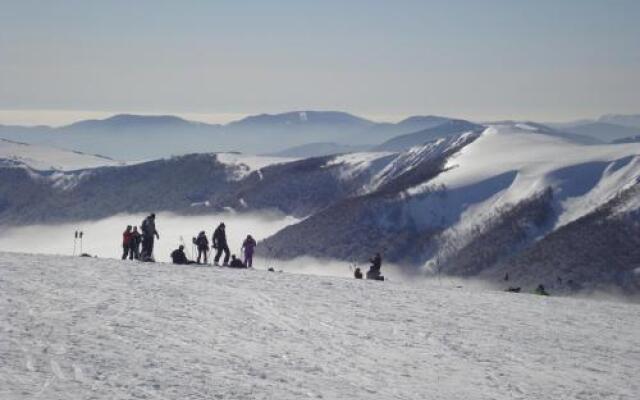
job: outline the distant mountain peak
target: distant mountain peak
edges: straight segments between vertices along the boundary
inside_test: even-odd
[[[117,114],[104,119],[96,119],[80,121],[67,126],[64,128],[83,128],[106,127],[114,128],[123,127],[154,125],[184,125],[199,124],[176,116],[168,115],[148,115],[126,114]]]
[[[600,122],[604,122],[617,125],[624,126],[624,127],[640,129],[640,114],[631,114],[627,115],[619,114],[608,114],[600,117],[597,121]]]
[[[451,118],[441,116],[431,115],[414,115],[416,116],[411,116],[401,120],[398,124],[420,123],[429,122],[443,122]]]
[[[270,114],[265,113],[256,115],[248,116],[240,120],[229,123],[229,126],[263,124],[281,125],[292,124],[343,124],[366,125],[372,125],[373,122],[346,112],[336,111],[295,110],[282,113]]]

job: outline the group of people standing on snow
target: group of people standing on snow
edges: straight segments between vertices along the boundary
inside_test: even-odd
[[[222,266],[226,266],[238,268],[251,268],[253,265],[253,255],[257,243],[251,235],[247,235],[246,239],[243,242],[241,250],[244,256],[244,262],[237,258],[235,254],[231,254],[228,243],[226,233],[226,226],[223,221],[215,230],[212,236],[211,244],[216,253],[213,260],[215,265],[219,267],[221,258],[224,252],[224,257]],[[171,254],[174,264],[204,263],[208,264],[208,255],[210,250],[209,241],[205,231],[201,231],[193,240],[193,244],[197,247],[197,261],[189,261],[184,253],[184,246],[182,245]]]
[[[140,232],[137,226],[128,225],[123,233],[122,245],[123,249],[122,259],[149,261],[154,261],[153,255],[155,240],[160,238],[155,223],[156,216],[152,213],[144,219],[140,226]],[[224,253],[222,265],[239,268],[251,268],[253,264],[253,256],[257,243],[251,235],[247,235],[243,243],[241,250],[244,256],[244,261],[231,254],[226,235],[226,227],[223,221],[215,230],[211,239],[212,248],[216,250],[214,263],[217,267]],[[170,254],[173,264],[207,264],[210,250],[209,241],[205,231],[202,231],[192,240],[197,249],[197,260],[193,261],[188,259],[184,251],[184,243]]]
[[[123,250],[122,259],[149,261],[153,260],[153,252],[155,239],[159,239],[159,234],[155,226],[155,214],[151,214],[142,221],[139,232],[137,226],[128,225],[123,233],[123,239],[122,244]]]

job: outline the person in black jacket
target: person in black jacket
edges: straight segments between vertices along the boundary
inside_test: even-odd
[[[229,265],[229,267],[234,268],[246,268],[248,267],[244,264],[243,264],[241,260],[235,257],[237,256],[233,255],[231,257],[231,261]]]
[[[207,264],[208,260],[207,256],[209,249],[209,243],[205,231],[201,231],[195,240],[195,244],[196,244],[198,252],[197,259],[197,263],[200,264],[202,256],[204,256],[204,264]]]
[[[156,229],[155,222],[155,214],[151,213],[141,224],[142,236],[142,252],[141,257],[143,261],[153,261],[153,257],[154,241],[156,238],[159,239],[159,234]]]
[[[213,248],[217,250],[214,260],[215,265],[219,267],[219,261],[222,254],[224,251],[225,255],[223,265],[228,267],[230,252],[227,241],[225,228],[225,224],[221,223],[215,231],[212,238]]]
[[[173,263],[180,265],[193,264],[196,262],[188,260],[184,251],[184,246],[180,245],[178,249],[174,250],[170,255]]]
[[[139,232],[138,231],[136,226],[134,226],[131,235],[131,239],[129,249],[129,256],[130,260],[137,259],[135,260],[139,259],[140,255],[140,250],[141,236]]]

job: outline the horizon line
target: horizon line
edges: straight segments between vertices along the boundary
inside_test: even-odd
[[[463,116],[448,116],[435,113],[410,113],[402,114],[380,113],[359,113],[334,109],[330,110],[309,108],[272,112],[221,112],[217,113],[193,112],[165,112],[161,111],[155,112],[131,110],[124,111],[94,110],[46,109],[0,109],[0,125],[29,127],[44,126],[56,128],[87,120],[103,120],[118,115],[163,116],[174,116],[193,122],[224,125],[250,116],[261,115],[275,115],[290,112],[319,111],[329,111],[343,112],[370,120],[377,123],[396,123],[413,116],[434,115],[451,118],[458,118],[480,123],[491,121],[505,121],[509,120],[554,123],[566,123],[587,120],[596,120],[600,117],[607,115],[633,115],[635,114],[609,112],[597,115],[583,116],[577,116],[561,120],[551,118],[547,119],[536,119],[510,116],[506,117],[470,118]]]

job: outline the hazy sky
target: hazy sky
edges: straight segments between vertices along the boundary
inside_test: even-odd
[[[373,0],[273,1],[56,1],[0,0],[0,111],[0,123],[14,117],[40,119],[44,115],[23,110],[47,110],[50,119],[61,109],[66,117],[109,112],[180,113],[225,118],[241,114],[302,109],[338,109],[381,119],[416,114],[439,114],[485,120],[499,118],[557,120],[610,113],[640,113],[640,0],[517,0],[377,1]]]

